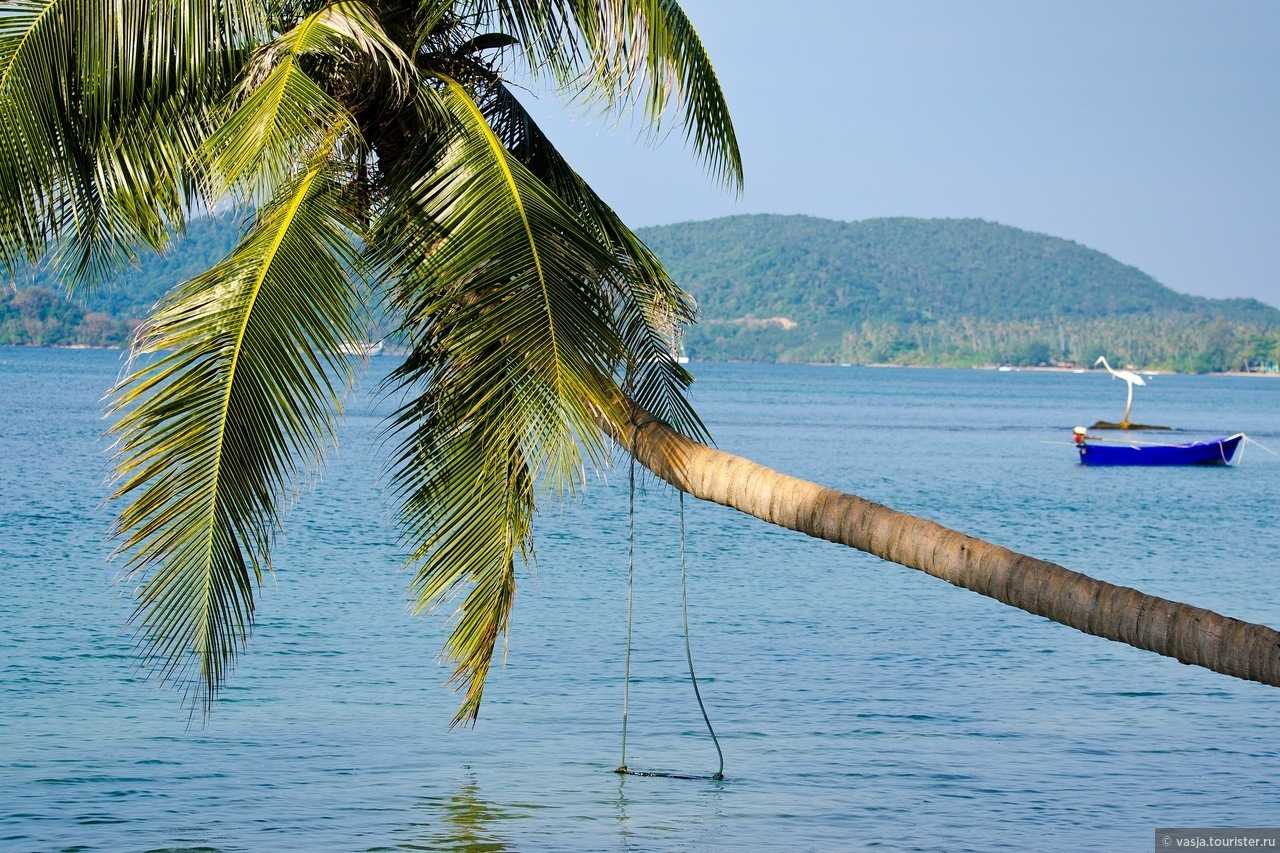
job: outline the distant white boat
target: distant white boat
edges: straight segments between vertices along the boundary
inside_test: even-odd
[[[687,365],[690,361],[689,357],[680,352],[671,354],[665,357],[660,355],[653,355],[646,359],[646,363],[655,364],[663,364],[670,363],[668,359],[680,365]]]
[[[376,342],[354,342],[340,345],[340,350],[343,354],[348,355],[362,357],[369,357],[377,355],[383,351],[384,343],[380,340]]]
[[[998,367],[998,372],[1011,372],[1015,371],[1015,368],[1009,365],[1002,365]]]

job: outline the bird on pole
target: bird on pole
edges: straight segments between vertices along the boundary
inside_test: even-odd
[[[1145,386],[1146,384],[1143,378],[1133,371],[1127,370],[1116,370],[1111,367],[1104,356],[1099,356],[1094,366],[1101,365],[1114,377],[1125,381],[1127,385],[1127,398],[1123,416],[1121,422],[1121,427],[1125,429],[1129,428],[1129,419],[1133,402],[1133,391],[1134,385]]]

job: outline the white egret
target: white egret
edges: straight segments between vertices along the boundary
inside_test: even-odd
[[[1115,378],[1125,381],[1127,385],[1127,398],[1123,417],[1121,423],[1122,428],[1128,428],[1129,421],[1133,400],[1133,385],[1145,386],[1147,384],[1142,377],[1133,371],[1125,370],[1116,370],[1111,367],[1104,356],[1100,356],[1095,363],[1095,366],[1100,364]]]

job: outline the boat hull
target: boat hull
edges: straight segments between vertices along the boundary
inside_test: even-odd
[[[1204,466],[1229,464],[1236,454],[1243,435],[1237,434],[1230,437],[1178,445],[1145,445],[1085,443],[1078,445],[1080,463],[1090,466]]]

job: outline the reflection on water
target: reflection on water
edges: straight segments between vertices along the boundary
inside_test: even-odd
[[[411,824],[408,834],[413,838],[398,845],[401,850],[464,851],[468,853],[501,853],[515,848],[503,825],[510,821],[529,817],[529,812],[539,807],[530,804],[502,805],[487,801],[480,796],[479,787],[474,781],[467,781],[456,792],[441,796],[424,796],[418,801],[416,812],[426,813],[426,821]]]
[[[616,802],[618,833],[619,842],[622,849],[630,849],[634,831],[631,825],[627,809],[626,786],[627,776],[619,773]]]

